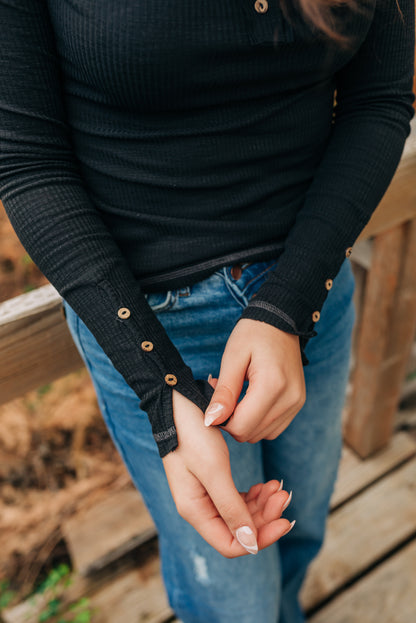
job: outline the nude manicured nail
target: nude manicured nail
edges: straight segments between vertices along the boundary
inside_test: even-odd
[[[292,490],[291,490],[287,499],[282,508],[282,512],[288,507],[291,501],[292,497]]]
[[[212,379],[212,375],[211,372],[208,376],[208,379],[207,379],[209,383]]]
[[[293,520],[290,524],[289,528],[288,529],[282,536],[284,536],[288,534],[292,529],[294,526],[296,522],[296,520]]]
[[[258,554],[258,547],[255,535],[249,526],[241,526],[236,532],[236,537],[238,541],[249,553],[254,554]]]
[[[208,410],[206,411],[205,418],[205,426],[210,426],[212,423],[218,416],[223,409],[224,407],[222,404],[218,403],[212,403]]]
[[[282,478],[278,491],[281,491],[283,488],[283,480]]]

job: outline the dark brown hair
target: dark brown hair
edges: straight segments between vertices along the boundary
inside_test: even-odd
[[[289,3],[293,3],[298,12],[301,14],[304,20],[323,34],[333,40],[341,44],[345,44],[349,41],[341,31],[340,24],[335,15],[334,9],[343,7],[353,10],[358,10],[358,0],[282,0],[285,13],[290,15],[290,8]]]

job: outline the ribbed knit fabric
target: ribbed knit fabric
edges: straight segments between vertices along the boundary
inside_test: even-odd
[[[172,387],[165,380],[167,373],[177,376],[176,389],[204,410],[213,391],[206,381],[195,381],[142,294],[190,285],[230,262],[279,258],[278,265],[241,315],[299,335],[302,348],[315,333],[314,312],[321,310],[328,292],[325,281],[335,278],[346,254],[379,202],[397,167],[413,112],[414,0],[400,0],[400,13],[394,0],[368,0],[357,13],[342,6],[334,12],[350,42],[344,48],[331,43],[297,18],[288,21],[276,0],[269,0],[268,12],[257,13],[252,0],[118,0],[0,0],[0,195],[15,230],[31,257],[91,330],[120,373],[139,396],[150,419],[161,457],[178,446],[172,411]],[[151,352],[140,348],[145,339],[154,343]],[[131,314],[121,319],[117,311],[124,306]],[[338,104],[333,111],[334,89]]]

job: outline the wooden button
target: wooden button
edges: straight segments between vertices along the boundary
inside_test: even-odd
[[[254,5],[256,12],[261,13],[266,13],[268,10],[268,4],[267,0],[256,0]]]
[[[331,279],[327,279],[325,283],[325,286],[327,290],[330,290],[332,288],[333,284],[333,280]]]
[[[314,322],[318,322],[320,318],[320,313],[319,311],[315,311],[314,313],[313,311],[312,318]]]
[[[118,317],[122,319],[126,319],[130,317],[131,313],[129,309],[124,307],[123,307],[119,309],[117,313],[118,313]]]
[[[165,381],[168,385],[173,386],[177,384],[177,379],[175,375],[171,374],[167,374],[165,377]]]
[[[141,348],[145,351],[149,352],[153,350],[153,343],[149,341],[143,341],[141,344]]]
[[[351,256],[352,252],[352,247],[348,247],[345,252],[346,257],[349,258]]]

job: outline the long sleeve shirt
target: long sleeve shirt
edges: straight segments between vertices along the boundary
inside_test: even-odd
[[[191,285],[227,263],[279,258],[278,264],[242,313],[242,317],[262,321],[299,336],[302,351],[311,337],[332,283],[350,249],[382,197],[399,162],[413,112],[414,0],[362,0],[356,9],[343,5],[332,10],[347,44],[340,45],[319,33],[294,11],[285,12],[276,0],[181,0],[0,0],[0,196],[17,234],[34,261],[89,328],[116,368],[141,399],[141,407],[148,413],[161,457],[178,447],[172,407],[173,387],[205,411],[213,390],[205,380],[195,379],[146,301],[145,293]]]

